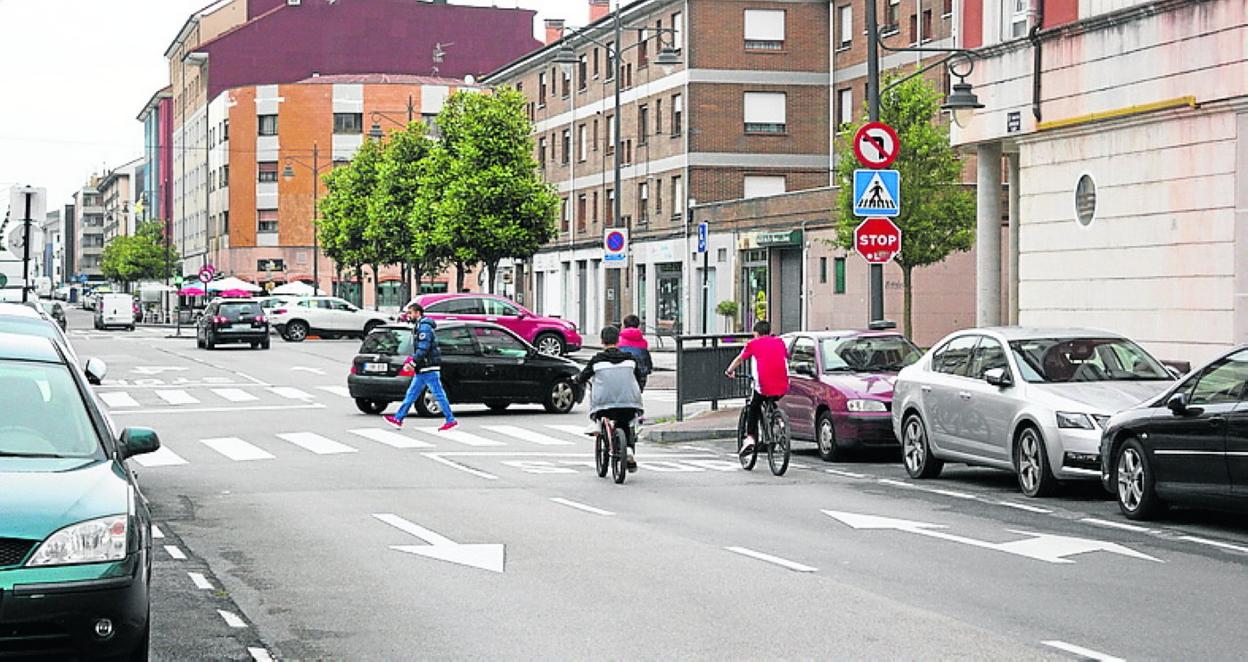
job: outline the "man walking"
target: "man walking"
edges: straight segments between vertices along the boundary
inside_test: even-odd
[[[401,428],[403,421],[419,396],[427,389],[437,402],[445,419],[445,423],[438,430],[443,431],[451,430],[458,425],[444,391],[440,377],[440,353],[435,333],[436,325],[433,320],[425,317],[423,306],[414,302],[407,307],[408,319],[415,319],[414,332],[413,354],[406,363],[416,370],[403,402],[393,416],[387,415],[382,418],[396,428]]]

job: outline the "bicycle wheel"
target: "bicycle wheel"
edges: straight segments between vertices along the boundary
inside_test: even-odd
[[[757,460],[757,444],[752,452],[745,454],[741,452],[747,432],[747,427],[748,409],[743,408],[738,422],[737,439],[737,452],[739,460],[743,469],[749,471],[753,469]]]
[[[776,476],[782,476],[787,470],[790,459],[790,438],[787,416],[777,408],[773,408],[768,418],[769,437],[768,452],[768,460],[772,473]]]
[[[595,438],[595,464],[597,475],[601,478],[606,476],[610,459],[610,451],[606,436],[600,431]]]
[[[617,429],[614,433],[614,440],[611,457],[611,466],[614,482],[621,485],[625,480],[627,472],[627,438],[626,433],[622,430]]]

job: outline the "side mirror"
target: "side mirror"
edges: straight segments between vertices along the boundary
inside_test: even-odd
[[[530,315],[525,311],[521,310],[516,313],[515,317],[518,319],[524,319],[528,317]]]
[[[993,368],[984,372],[984,380],[989,384],[1001,388],[1008,387],[1013,385],[1013,381],[1011,373],[1004,368]]]
[[[1178,392],[1170,396],[1166,405],[1174,415],[1184,415],[1188,410],[1188,399],[1186,393]]]
[[[107,365],[103,360],[93,357],[87,359],[84,369],[88,382],[92,385],[100,385],[107,374]]]
[[[122,459],[153,452],[159,449],[161,445],[158,435],[154,430],[138,427],[130,427],[123,430],[120,437]]]

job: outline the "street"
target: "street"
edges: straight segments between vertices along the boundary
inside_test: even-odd
[[[1006,473],[950,465],[941,480],[914,483],[891,455],[825,465],[809,444],[797,443],[793,466],[785,477],[740,470],[730,442],[638,446],[640,468],[622,487],[595,477],[583,403],[567,416],[548,415],[539,407],[515,407],[502,415],[464,406],[458,431],[439,434],[434,421],[411,418],[400,433],[357,411],[346,395],[345,373],[358,341],[274,342],[272,350],[196,350],[192,337],[169,339],[167,328],[99,333],[77,309],[70,314],[70,337],[80,355],[108,361],[110,375],[97,390],[119,425],[152,426],[161,435],[161,451],[131,460],[159,528],[152,599],[153,655],[158,659],[1014,659],[1242,659],[1241,615],[1248,609],[1248,529],[1240,517],[1183,510],[1148,526],[1129,525],[1095,483],[1073,485],[1055,499],[1027,500]],[[672,391],[647,392],[647,417],[672,416]]]

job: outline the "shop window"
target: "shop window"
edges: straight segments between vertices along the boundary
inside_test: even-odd
[[[682,331],[682,308],[683,304],[682,293],[682,264],[677,262],[656,264],[656,330],[676,332]]]
[[[402,291],[402,283],[398,281],[387,281],[379,284],[378,291],[378,302],[380,306],[391,307],[397,307],[406,302],[400,302]]]

